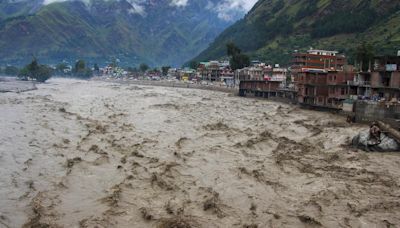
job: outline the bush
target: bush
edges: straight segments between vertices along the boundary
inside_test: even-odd
[[[31,63],[27,65],[19,71],[18,76],[20,78],[24,80],[26,80],[30,79],[35,80],[38,82],[44,82],[51,78],[53,73],[53,69],[45,65],[40,65],[37,60],[38,59],[34,58]]]
[[[75,68],[73,70],[73,75],[78,78],[85,79],[91,79],[89,78],[93,77],[93,71],[85,66],[87,65],[86,64],[84,60],[78,60],[75,65]]]

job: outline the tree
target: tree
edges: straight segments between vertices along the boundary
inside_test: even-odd
[[[197,69],[199,65],[199,63],[195,61],[191,61],[189,64],[189,67],[192,69]]]
[[[31,77],[36,78],[39,72],[39,64],[36,58],[34,57],[31,63],[26,66],[31,75]]]
[[[171,67],[169,66],[163,66],[162,68],[161,66],[162,74],[163,76],[167,76],[168,74],[169,69],[171,69]]]
[[[372,62],[374,57],[374,53],[373,46],[364,42],[359,46],[358,46],[355,52],[355,59],[360,66],[360,70],[364,71],[368,71]]]
[[[99,75],[100,71],[100,69],[97,63],[95,63],[93,67],[93,72],[97,75]]]
[[[147,64],[143,63],[141,64],[140,64],[139,68],[142,73],[143,71],[143,73],[147,71],[149,68],[149,66]]]
[[[86,69],[86,64],[84,60],[78,60],[75,65],[75,67],[73,71],[75,77],[81,78],[84,79],[88,79],[92,77],[93,75],[93,71],[91,69],[87,68]]]
[[[250,64],[250,59],[247,55],[243,54],[239,54],[232,56],[230,60],[230,65],[232,70],[243,69],[241,68],[248,67]]]
[[[78,60],[75,64],[74,72],[77,73],[85,71],[86,67],[86,64],[84,60]]]
[[[230,56],[234,56],[240,54],[241,54],[241,50],[232,42],[230,42],[226,45],[227,49],[227,55]]]
[[[56,65],[56,71],[59,73],[64,74],[65,70],[69,68],[68,67],[66,63],[60,63]]]
[[[45,65],[40,65],[38,69],[36,77],[36,81],[40,82],[44,82],[48,80],[52,76],[53,72],[53,69]]]
[[[18,74],[18,78],[22,80],[28,80],[29,74],[29,69],[28,71],[27,67],[25,67],[21,69]]]
[[[227,53],[229,57],[230,55],[230,66],[232,70],[234,70],[241,69],[250,65],[250,58],[246,55],[241,53],[241,51],[233,42],[227,44]]]
[[[34,57],[31,63],[27,65],[19,72],[18,77],[22,79],[26,80],[30,78],[37,81],[38,82],[43,82],[47,81],[51,77],[53,73],[53,69],[45,65],[40,65],[35,57]]]

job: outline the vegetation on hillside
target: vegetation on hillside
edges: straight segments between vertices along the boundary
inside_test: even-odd
[[[349,1],[335,0],[260,0],[246,17],[227,29],[204,51],[193,61],[202,61],[221,58],[226,56],[225,49],[226,44],[233,42],[245,53],[250,55],[250,57],[271,63],[289,64],[293,50],[304,51],[311,48],[327,49],[341,51],[354,60],[356,56],[356,47],[365,42],[372,47],[377,54],[395,54],[400,47],[400,2],[396,0],[355,0]]]

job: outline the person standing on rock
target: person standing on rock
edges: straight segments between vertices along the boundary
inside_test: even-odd
[[[381,131],[378,124],[379,123],[373,122],[370,128],[369,141],[369,145],[379,145],[381,142]]]

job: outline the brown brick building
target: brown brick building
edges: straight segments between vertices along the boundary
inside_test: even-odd
[[[252,96],[268,98],[271,97],[276,97],[278,92],[278,91],[281,87],[282,82],[280,81],[275,81],[255,80],[247,80],[243,81],[240,81],[239,91],[239,95],[242,96],[248,96],[248,95]]]
[[[337,51],[314,50],[310,50],[306,53],[294,53],[292,61],[292,68],[291,66],[293,72],[300,72],[308,70],[335,70],[342,69],[347,63],[345,56],[339,55]]]
[[[293,56],[292,65],[291,69],[298,94],[297,95],[298,102],[305,105],[338,108],[343,100],[348,97],[350,92],[346,82],[354,78],[353,68],[349,67],[346,67],[346,58],[334,51],[316,50],[311,50],[306,53],[295,53]]]

